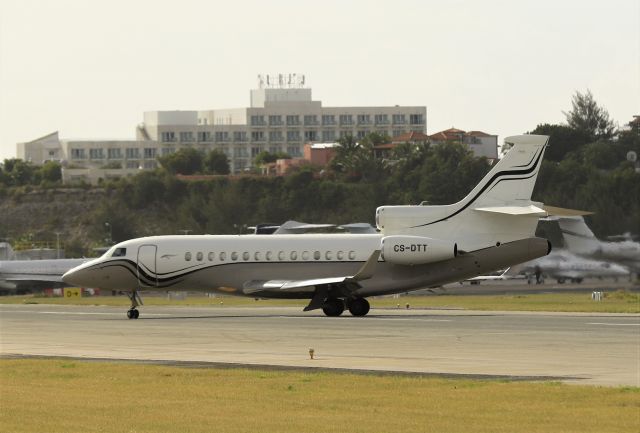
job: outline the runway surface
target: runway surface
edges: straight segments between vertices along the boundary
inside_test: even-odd
[[[373,309],[366,318],[348,316],[329,318],[318,312],[303,313],[296,308],[252,307],[248,308],[214,307],[142,307],[139,320],[127,320],[122,307],[30,305],[0,305],[0,352],[1,356],[34,355],[155,361],[258,365],[407,372],[439,375],[554,380],[587,384],[640,386],[640,315],[571,313],[478,312],[454,310],[395,310]],[[315,350],[315,360],[309,360],[309,348]]]

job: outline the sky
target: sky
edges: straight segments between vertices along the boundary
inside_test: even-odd
[[[414,105],[427,107],[427,132],[431,134],[453,126],[466,130],[480,130],[504,137],[530,131],[541,123],[563,123],[575,92],[588,90],[621,126],[640,113],[640,0],[577,1],[569,0],[470,1],[397,0],[390,2],[335,0],[310,1],[184,0],[177,2],[103,0],[0,0],[0,160],[16,156],[16,142],[29,141],[58,130],[61,138],[132,139],[145,110],[197,110],[248,107],[250,89],[257,87],[259,73],[304,73],[314,98],[327,106],[371,106]]]

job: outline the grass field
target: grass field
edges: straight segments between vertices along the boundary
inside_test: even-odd
[[[640,313],[640,293],[618,291],[606,293],[604,299],[599,302],[592,301],[590,293],[558,293],[503,295],[452,295],[404,296],[399,298],[385,297],[368,298],[373,308],[405,308],[408,302],[411,308],[454,308],[474,310],[512,311],[598,312],[625,313]],[[204,296],[189,296],[183,300],[170,300],[163,296],[147,296],[143,294],[144,304],[150,306],[170,305],[175,306],[210,306],[216,308],[227,306],[292,306],[303,308],[307,302],[303,300],[264,300],[256,301],[250,298],[227,296],[211,298]],[[129,306],[129,299],[125,296],[102,296],[71,299],[61,298],[49,298],[33,296],[0,296],[0,303],[23,303],[99,305]]]
[[[424,432],[640,432],[640,388],[608,388],[542,383],[442,379],[418,377],[382,376],[319,372],[294,372],[234,369],[211,369],[116,363],[54,360],[20,360],[2,359],[0,363],[0,425],[5,432],[304,432]]]

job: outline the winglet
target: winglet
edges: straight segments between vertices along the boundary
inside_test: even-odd
[[[357,281],[369,279],[373,276],[375,269],[377,265],[379,256],[380,256],[381,250],[375,250],[366,262],[360,269],[352,278]]]

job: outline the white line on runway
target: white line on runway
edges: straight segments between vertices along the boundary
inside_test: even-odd
[[[640,326],[640,323],[607,323],[594,322],[590,323],[585,323],[588,325],[596,325],[615,326]]]
[[[124,314],[122,313],[92,312],[73,312],[51,311],[22,311],[4,310],[0,310],[0,313],[8,313],[31,314],[40,314],[63,315],[93,315],[116,316],[121,316]],[[150,313],[145,313],[145,316],[171,316],[170,314]]]

